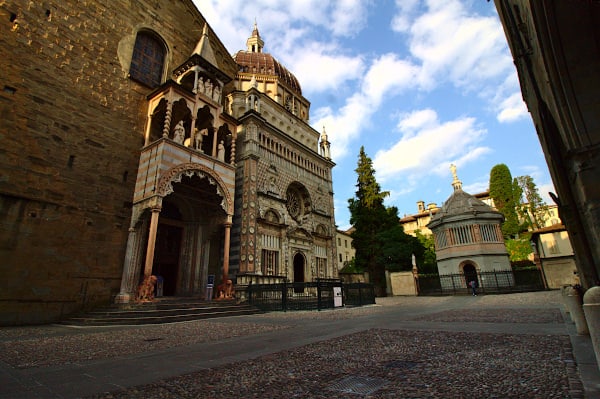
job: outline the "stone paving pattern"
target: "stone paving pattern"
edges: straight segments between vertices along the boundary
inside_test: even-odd
[[[233,364],[110,394],[96,396],[96,398],[240,398],[356,398],[356,393],[333,390],[332,385],[348,376],[356,376],[382,380],[385,384],[369,397],[380,398],[570,398],[570,379],[577,380],[569,339],[565,336],[519,336],[503,334],[479,334],[444,332],[398,331],[373,329],[367,331]]]
[[[585,398],[568,334],[541,334],[445,330],[442,323],[478,326],[490,323],[511,323],[525,326],[544,323],[558,327],[564,324],[560,293],[552,292],[474,297],[472,304],[460,309],[443,308],[453,300],[447,297],[407,297],[379,298],[376,306],[339,309],[333,311],[272,313],[252,316],[253,322],[244,322],[250,318],[232,318],[227,321],[207,320],[166,325],[123,328],[115,330],[97,329],[65,329],[59,326],[31,327],[0,329],[0,360],[16,368],[81,363],[94,359],[126,357],[160,348],[164,350],[202,342],[225,340],[232,337],[253,334],[264,335],[267,342],[270,333],[313,322],[344,320],[350,321],[385,314],[393,307],[407,308],[405,320],[438,327],[418,329],[371,328],[253,358],[221,365],[139,386],[88,396],[97,398],[321,398]]]

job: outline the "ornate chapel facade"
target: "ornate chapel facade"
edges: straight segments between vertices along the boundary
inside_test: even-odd
[[[267,52],[256,25],[247,41],[246,49],[231,56],[192,1],[159,0],[150,4],[90,1],[85,4],[72,0],[38,3],[14,0],[0,6],[10,23],[0,25],[0,67],[5,73],[0,99],[2,132],[14,133],[5,137],[0,165],[5,173],[0,182],[0,251],[6,284],[0,296],[4,309],[0,314],[0,325],[46,323],[85,309],[111,302],[127,303],[135,299],[137,287],[145,276],[159,276],[165,296],[205,296],[208,283],[262,281],[311,281],[315,279],[337,277],[330,144],[324,129],[321,134],[309,125],[310,102],[304,97],[298,79]]]

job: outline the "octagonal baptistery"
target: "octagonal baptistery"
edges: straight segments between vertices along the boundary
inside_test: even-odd
[[[504,219],[502,214],[480,200],[462,190],[462,183],[457,177],[453,166],[454,179],[452,183],[454,191],[441,208],[432,218],[427,226],[433,233],[435,241],[438,271],[440,275],[453,275],[457,277],[453,280],[447,280],[447,284],[452,284],[456,287],[467,287],[468,282],[475,280],[479,286],[486,287],[485,272],[502,271],[511,271],[510,261],[504,242],[500,226]],[[507,278],[497,284],[501,286],[511,286],[515,284],[511,274],[507,274]]]

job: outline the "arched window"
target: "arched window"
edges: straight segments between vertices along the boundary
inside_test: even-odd
[[[163,73],[166,54],[166,48],[162,41],[153,33],[146,31],[140,31],[137,35],[132,57],[129,73],[131,78],[150,87],[154,87],[159,86],[162,82]]]

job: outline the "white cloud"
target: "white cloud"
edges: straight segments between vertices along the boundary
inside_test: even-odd
[[[437,114],[434,110],[430,109],[424,109],[408,114],[400,120],[397,126],[399,130],[405,134],[405,138],[420,129],[432,127],[438,125],[439,121],[438,120]]]
[[[311,93],[325,92],[339,87],[347,81],[355,80],[362,76],[365,68],[363,59],[359,56],[348,56],[343,54],[339,54],[339,50],[334,45],[316,42],[307,43],[300,48],[296,48],[292,53],[288,53],[281,61],[299,80],[305,96]]]
[[[556,205],[553,199],[550,197],[549,192],[556,193],[554,186],[550,181],[549,183],[541,184],[538,187],[538,191],[543,201],[548,205]]]
[[[382,98],[397,90],[404,89],[414,85],[414,81],[418,70],[415,66],[404,60],[398,58],[396,54],[389,53],[381,56],[373,62],[363,81],[361,90],[368,102],[368,105],[377,106],[381,103]]]
[[[487,181],[480,181],[467,185],[463,185],[463,191],[464,191],[473,195],[488,191],[489,187],[489,180]]]
[[[408,31],[411,25],[411,21],[414,19],[414,15],[419,4],[421,0],[396,0],[395,4],[398,12],[393,18],[390,26],[393,31],[402,33]]]
[[[513,63],[507,51],[506,40],[499,22],[497,18],[474,15],[469,15],[461,3],[455,0],[442,1],[438,0],[429,0],[428,5],[428,11],[417,18],[410,28],[410,52],[422,62],[421,82],[425,87],[430,88],[438,84],[440,79],[447,79],[457,86],[471,88],[484,82],[488,79],[505,75]]]
[[[502,123],[503,122],[511,122],[526,118],[529,114],[526,106],[522,99],[522,94],[519,92],[513,94],[505,99],[499,104],[499,108],[497,116],[497,120]]]
[[[339,36],[354,36],[366,25],[367,19],[367,9],[370,2],[362,0],[338,0],[333,2],[332,22],[324,26],[331,29],[333,34]]]
[[[458,165],[472,162],[491,150],[486,147],[478,146],[486,131],[477,127],[474,118],[465,117],[441,123],[434,110],[419,110],[405,116],[398,122],[398,128],[403,135],[399,141],[387,149],[378,151],[372,161],[378,177],[383,181],[390,179],[398,180],[404,178],[414,182],[424,176],[431,174],[443,175],[448,173],[448,165],[453,162]]]
[[[392,92],[406,88],[414,84],[416,73],[414,66],[403,60],[398,59],[395,54],[386,54],[373,61],[365,75],[361,86],[361,90],[347,99],[345,104],[337,113],[330,108],[323,108],[313,111],[314,119],[313,127],[318,130],[325,126],[332,144],[332,159],[339,159],[346,155],[350,143],[355,140],[370,123],[370,118],[379,108],[384,97],[388,96]]]

